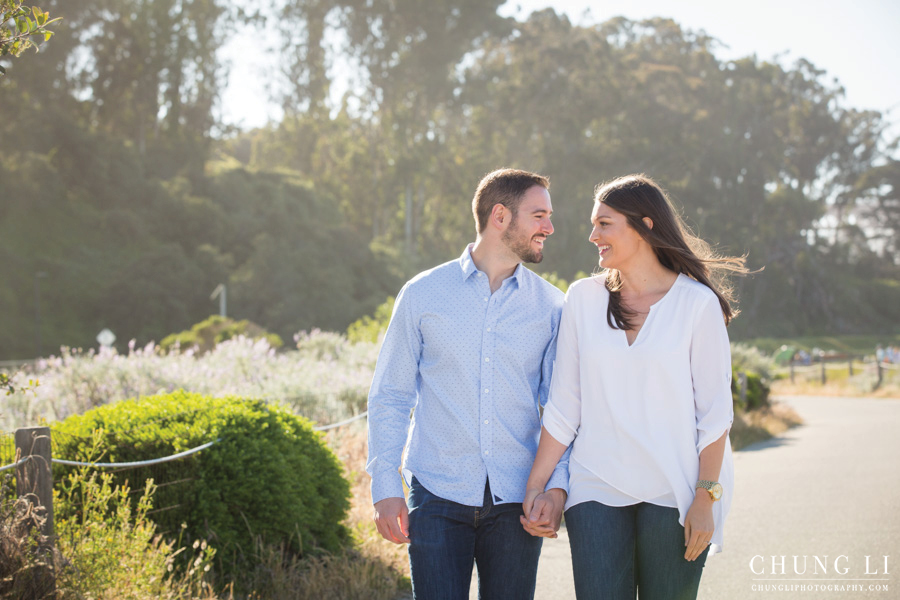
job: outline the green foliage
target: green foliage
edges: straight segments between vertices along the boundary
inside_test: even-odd
[[[34,273],[50,274],[40,284],[45,348],[92,346],[97,331],[109,326],[124,344],[133,337],[142,345],[203,320],[211,310],[208,294],[219,282],[229,284],[231,312],[287,339],[299,330],[342,329],[373,310],[411,274],[456,256],[474,233],[469,199],[483,173],[504,164],[550,175],[556,228],[540,267],[565,279],[596,264],[596,254],[586,239],[592,188],[604,179],[643,170],[666,187],[694,230],[728,254],[749,254],[750,267],[766,270],[735,282],[742,312],[730,328],[733,339],[765,336],[882,332],[900,321],[900,266],[895,259],[900,238],[900,167],[886,138],[887,116],[846,106],[840,83],[806,60],[787,63],[720,58],[716,40],[663,18],[578,25],[548,8],[521,22],[497,16],[498,2],[439,1],[423,11],[418,1],[276,2],[286,70],[285,118],[264,129],[237,134],[218,123],[214,106],[224,80],[221,47],[242,9],[224,0],[109,0],[99,10],[91,1],[70,0],[50,52],[41,52],[0,89],[0,139],[17,141],[0,155],[0,263],[5,266],[0,313],[9,317],[0,335],[0,358],[27,358],[34,350]],[[350,64],[356,85],[335,103],[329,64]],[[360,335],[370,340],[381,324],[366,321]]]
[[[164,338],[159,345],[161,350],[169,351],[177,345],[183,350],[196,347],[199,353],[208,352],[221,342],[239,336],[248,337],[254,339],[265,338],[271,347],[276,349],[283,346],[283,341],[278,335],[267,332],[260,327],[246,320],[236,321],[232,319],[218,315],[213,315],[205,320],[194,325],[190,330],[172,334]]]
[[[11,377],[8,373],[0,372],[0,391],[5,392],[5,396],[11,396],[15,394],[30,394],[34,395],[36,389],[40,384],[39,379],[28,379],[26,384],[19,381],[25,378],[20,371],[15,373]]]
[[[378,306],[372,316],[366,315],[350,324],[347,330],[347,338],[353,343],[361,342],[365,341],[370,342],[377,342],[386,330],[391,318],[393,312],[395,297],[391,296],[383,303]]]
[[[0,476],[0,598],[57,598],[61,600],[81,600],[85,598],[99,598],[192,600],[199,597],[210,598],[210,588],[207,573],[215,551],[205,543],[190,548],[180,547],[180,541],[167,541],[157,534],[156,525],[147,518],[155,488],[149,480],[143,490],[131,491],[127,485],[117,487],[111,474],[86,468],[70,472],[60,480],[58,474],[54,489],[55,535],[52,541],[39,534],[45,518],[43,511],[32,506],[29,497],[17,498],[10,486],[15,486],[14,477]],[[85,444],[83,455],[87,458],[100,459],[98,440],[95,436]],[[48,581],[55,581],[55,594],[46,588]],[[173,568],[178,559],[184,568]]]
[[[743,343],[731,343],[731,355],[733,367],[738,370],[746,370],[754,372],[767,381],[771,381],[776,365],[774,359],[761,351],[756,347]]]
[[[148,516],[156,486],[148,480],[136,503],[127,484],[117,485],[112,474],[87,468],[68,473],[54,491],[54,507],[58,516],[55,526],[58,548],[67,563],[59,570],[58,583],[63,598],[108,597],[150,598],[175,597],[190,598],[208,586],[204,576],[209,570],[216,551],[206,543],[194,545],[192,549],[179,547],[180,540],[167,541],[157,534],[157,526]],[[88,444],[87,458],[99,449],[97,436],[92,444]],[[173,570],[177,557],[185,565],[183,569]]]
[[[25,6],[21,0],[0,0],[0,58],[9,55],[17,57],[30,47],[34,47],[37,52],[39,45],[32,41],[32,36],[41,36],[45,42],[50,39],[54,32],[46,28],[61,18],[49,19],[49,12],[44,11],[37,7]],[[0,64],[0,76],[5,75],[6,71]]]
[[[763,376],[756,372],[746,368],[741,368],[733,364],[732,367],[732,396],[735,409],[745,411],[758,409],[768,405],[768,400],[770,392],[770,387],[768,382]],[[746,399],[742,403],[740,395],[740,372],[746,375]]]
[[[186,524],[184,534],[187,541],[206,540],[218,549],[220,571],[230,574],[249,567],[258,536],[270,544],[284,544],[294,552],[304,554],[320,549],[337,552],[348,540],[348,534],[342,523],[348,507],[349,485],[343,477],[340,464],[308,422],[285,409],[262,402],[231,397],[215,398],[182,392],[110,404],[55,424],[53,434],[60,457],[78,456],[80,447],[98,431],[109,462],[135,461],[163,457],[218,439],[216,444],[191,457],[153,467],[159,484],[182,479],[188,482],[161,489],[156,495],[156,508],[171,508],[151,515],[161,532],[171,536]],[[139,473],[126,471],[116,475],[116,482],[139,477]]]
[[[555,272],[543,273],[540,274],[541,277],[565,293],[568,289],[571,283],[562,278]],[[574,276],[573,281],[589,277],[589,275],[583,271],[579,271]]]

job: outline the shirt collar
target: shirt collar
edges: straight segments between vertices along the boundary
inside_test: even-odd
[[[472,274],[479,272],[472,258],[471,253],[474,243],[471,243],[467,245],[459,259],[459,265],[460,265],[464,281],[468,279]],[[509,278],[518,288],[520,283],[519,278],[522,273],[524,268],[522,264],[519,263],[513,273]]]

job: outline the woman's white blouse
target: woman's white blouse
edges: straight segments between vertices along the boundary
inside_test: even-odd
[[[571,285],[566,296],[549,399],[543,415],[543,425],[557,441],[567,445],[574,441],[569,466],[570,478],[567,508],[586,501],[597,501],[610,506],[625,506],[643,502],[678,508],[681,525],[694,498],[699,469],[699,453],[729,430],[733,419],[730,347],[724,319],[717,297],[707,286],[680,274],[670,290],[652,307],[631,347],[623,330],[611,328],[607,322],[608,293],[602,276],[579,280]],[[711,542],[710,555],[722,550],[723,528],[733,494],[733,462],[730,443],[726,445],[719,481],[724,489],[723,499],[713,504],[715,529]]]

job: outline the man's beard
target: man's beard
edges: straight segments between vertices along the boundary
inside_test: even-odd
[[[535,236],[527,238],[519,232],[515,215],[509,226],[502,236],[503,243],[524,263],[532,263],[536,264],[541,262],[543,258],[542,251],[533,249],[531,244]]]

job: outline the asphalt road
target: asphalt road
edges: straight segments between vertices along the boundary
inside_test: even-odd
[[[900,400],[859,398],[791,397],[782,400],[796,409],[806,423],[778,438],[754,445],[735,454],[736,487],[731,513],[726,523],[724,552],[708,560],[701,585],[700,599],[731,600],[771,597],[780,599],[900,598]],[[558,540],[545,540],[538,576],[536,600],[561,600],[574,598],[570,551],[564,529]],[[477,599],[475,577],[470,598]]]

